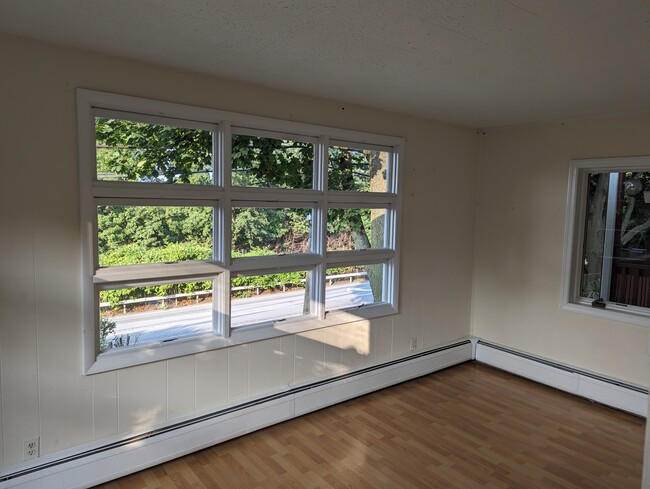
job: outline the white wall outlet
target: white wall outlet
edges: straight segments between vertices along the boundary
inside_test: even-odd
[[[36,438],[28,439],[24,441],[24,451],[23,460],[29,460],[33,459],[38,458],[39,454],[39,439],[37,436]]]
[[[410,351],[413,351],[417,349],[417,337],[412,337],[411,340],[410,347]]]

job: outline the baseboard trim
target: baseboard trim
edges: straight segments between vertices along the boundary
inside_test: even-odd
[[[102,444],[93,444],[40,458],[32,464],[14,468],[13,472],[0,474],[0,489],[16,488],[25,489],[63,489],[86,488],[126,475],[295,417],[359,396],[471,360],[473,347],[470,340],[462,340],[450,344],[370,367],[294,388],[180,422],[168,425],[152,431]]]
[[[476,343],[475,359],[480,362],[593,401],[602,404],[645,418],[648,411],[648,390],[642,387],[606,377],[571,366],[481,340]]]

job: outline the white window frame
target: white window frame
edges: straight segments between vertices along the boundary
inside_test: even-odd
[[[643,326],[650,327],[650,308],[646,308],[606,301],[604,308],[592,306],[593,299],[586,298],[580,296],[580,286],[582,270],[581,261],[583,256],[584,234],[586,221],[587,189],[587,178],[589,173],[635,171],[650,171],[650,156],[638,156],[634,157],[608,158],[571,160],[569,170],[563,260],[560,296],[560,306],[562,310]]]
[[[92,374],[344,323],[394,314],[398,312],[399,282],[399,218],[401,210],[400,176],[402,168],[404,142],[402,138],[267,118],[82,89],[77,89],[77,99],[83,287],[84,373]],[[97,115],[115,118],[209,130],[215,134],[213,145],[213,185],[191,185],[104,181],[96,178],[95,119]],[[99,268],[97,252],[97,206],[113,203],[143,205],[208,205],[214,208],[213,255],[212,260]],[[213,304],[213,332],[205,335],[179,338],[169,342],[151,343],[99,352],[99,310],[98,291],[107,288],[188,280],[193,278],[214,281]],[[264,137],[293,139],[314,144],[314,187],[310,189],[248,188],[231,186],[230,147],[233,132]],[[276,273],[278,269],[287,270],[310,269],[314,278],[310,291],[311,315],[266,324],[238,327],[230,331],[229,320],[231,275]],[[309,253],[231,259],[231,207],[239,206],[314,207]],[[352,192],[327,190],[328,149],[330,141],[353,148],[388,151],[387,192]],[[327,252],[326,247],[326,214],[329,207],[355,208],[361,207],[386,209],[384,248],[376,249]],[[325,312],[325,270],[330,267],[384,263],[382,302],[353,309]]]

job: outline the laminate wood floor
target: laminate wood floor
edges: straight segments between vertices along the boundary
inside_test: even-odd
[[[640,488],[645,421],[639,418],[610,409],[477,363],[470,362],[355,399],[242,437],[100,486],[106,489],[203,488],[427,488],[566,488],[619,489]]]

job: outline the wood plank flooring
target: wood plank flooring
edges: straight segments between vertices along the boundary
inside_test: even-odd
[[[562,488],[619,489],[640,488],[645,421],[639,418],[610,409],[476,363],[471,362],[331,407],[254,433],[100,486],[106,489],[269,488],[526,488]]]

